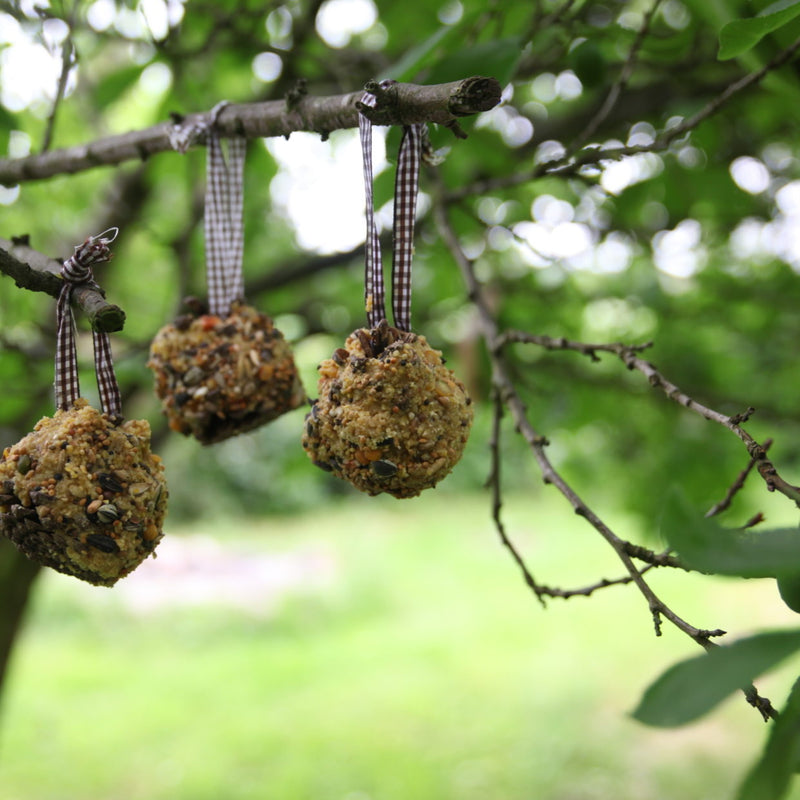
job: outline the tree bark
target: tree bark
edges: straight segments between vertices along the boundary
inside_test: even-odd
[[[489,110],[498,104],[501,98],[501,87],[496,79],[475,76],[454,82],[427,86],[401,83],[394,83],[386,87],[373,83],[368,84],[368,89],[373,90],[377,101],[373,108],[359,107],[363,90],[343,95],[316,97],[306,95],[302,89],[294,91],[284,100],[226,106],[216,118],[215,129],[223,136],[244,136],[248,138],[287,136],[296,131],[312,131],[325,136],[334,130],[357,127],[359,109],[377,125],[404,125],[427,122],[445,125],[461,136],[458,118]],[[176,122],[163,122],[150,128],[108,137],[73,147],[55,150],[19,159],[0,159],[0,184],[9,186],[62,174],[72,174],[103,165],[115,165],[133,159],[146,159],[153,154],[173,149],[170,138]],[[178,118],[182,127],[207,121],[211,118],[207,112]]]
[[[6,274],[14,280],[17,287],[33,291],[42,291],[54,297],[58,297],[64,282],[59,273],[63,263],[56,259],[50,258],[24,244],[0,238],[0,274]],[[94,330],[110,333],[123,330],[126,314],[119,306],[108,303],[102,290],[94,284],[75,285],[72,292],[72,302],[84,311]]]
[[[7,539],[0,539],[0,579],[2,611],[0,615],[0,689],[4,687],[11,654],[17,635],[21,627],[31,588],[41,569],[39,565],[24,556]]]

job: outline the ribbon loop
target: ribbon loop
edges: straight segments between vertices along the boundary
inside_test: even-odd
[[[110,260],[112,256],[108,246],[117,236],[119,228],[111,228],[102,233],[87,238],[64,263],[60,272],[64,282],[57,300],[57,331],[55,369],[55,398],[57,409],[68,410],[80,395],[74,320],[71,308],[71,294],[75,286],[85,284],[95,284],[91,267],[96,263]],[[102,410],[111,417],[121,417],[121,398],[113,367],[109,335],[104,332],[93,331],[95,367]]]
[[[402,331],[410,331],[411,281],[411,267],[414,248],[414,236],[423,132],[424,128],[419,124],[405,126],[398,157],[394,201],[392,278],[393,282],[392,304],[395,326]]]
[[[222,111],[229,105],[228,101],[220,101],[206,115],[181,122],[173,126],[169,131],[170,144],[177,152],[184,153],[196,142],[205,142],[207,149],[207,178],[204,219],[208,297],[210,313],[221,316],[228,316],[233,300],[243,299],[244,283],[242,270],[243,250],[243,174],[247,140],[243,137],[230,137],[227,142],[227,158],[216,125]]]
[[[220,138],[212,129],[207,142],[207,182],[205,212],[205,238],[209,309],[212,314],[227,316],[232,302],[243,297],[243,175],[246,150],[246,140],[240,136],[228,139],[228,151],[226,159]]]
[[[423,124],[405,126],[398,157],[394,199],[392,271],[392,308],[395,327],[405,331],[410,331],[411,268],[422,144],[425,128]],[[369,327],[374,328],[386,317],[383,269],[379,238],[374,213],[372,146],[372,122],[361,112],[359,119],[365,186],[367,232],[365,246],[365,302]],[[361,98],[362,106],[375,107],[376,97],[367,91]],[[385,80],[380,86],[385,89],[392,83]]]
[[[369,328],[374,328],[386,317],[385,304],[385,291],[380,243],[374,213],[372,145],[372,122],[360,112],[359,117],[359,130],[362,150],[365,191],[366,222],[367,230],[365,245],[365,303]],[[365,93],[360,101],[365,105],[373,107],[377,100],[371,93]]]

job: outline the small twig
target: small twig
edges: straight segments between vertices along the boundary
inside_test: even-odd
[[[597,591],[606,588],[614,586],[631,584],[632,580],[632,576],[628,575],[615,579],[602,579],[585,587],[569,590],[539,585],[539,593],[549,597],[567,599],[578,596],[588,597]],[[653,565],[648,565],[639,571],[641,575],[652,569]]]
[[[705,513],[704,517],[709,518],[714,516],[729,508],[735,495],[743,488],[746,480],[756,463],[756,459],[751,457],[746,467],[742,470],[728,489],[723,499],[716,503]],[[773,439],[767,439],[762,446],[765,454],[773,443]]]
[[[594,135],[598,128],[603,124],[618,101],[620,96],[625,89],[632,75],[636,64],[639,51],[649,30],[653,18],[662,0],[655,0],[647,13],[646,13],[621,70],[619,76],[611,88],[602,105],[583,131],[576,138],[568,149],[568,153],[573,153]]]
[[[687,570],[691,569],[678,558],[672,555],[670,550],[657,553],[645,547],[628,542],[624,542],[625,551],[632,557],[645,562],[652,567],[664,567],[666,566],[680,569]]]
[[[772,705],[769,699],[761,696],[752,684],[742,690],[748,703],[759,711],[763,718],[764,722],[768,722],[772,719],[778,719],[779,713]]]
[[[726,104],[733,96],[759,82],[770,72],[782,66],[789,61],[800,48],[800,36],[794,42],[771,59],[764,67],[757,71],[744,76],[740,79],[727,87],[723,92],[695,114],[674,127],[662,132],[657,138],[657,143],[662,144],[662,150],[678,137],[695,128],[702,122],[710,117]]]
[[[57,113],[61,102],[64,96],[70,72],[76,63],[75,51],[70,23],[70,32],[64,40],[62,47],[61,69],[57,85],[56,92],[46,124],[41,150],[42,154],[50,149],[54,132]]]
[[[597,361],[596,352],[607,352],[616,355],[629,369],[641,372],[653,387],[661,390],[668,398],[708,420],[721,425],[736,435],[745,445],[756,468],[770,491],[777,491],[800,505],[800,487],[790,484],[780,476],[775,466],[767,457],[765,447],[757,442],[740,424],[753,414],[755,409],[749,408],[743,413],[729,416],[708,407],[691,397],[670,381],[651,363],[639,357],[638,353],[651,344],[632,346],[619,343],[589,344],[571,341],[567,339],[528,334],[520,331],[508,331],[496,337],[494,344],[495,351],[508,342],[523,342],[535,344],[551,350],[575,350]]]
[[[491,488],[492,496],[492,517],[501,542],[508,550],[521,571],[525,582],[536,595],[542,606],[546,606],[543,595],[545,594],[532,575],[520,554],[508,536],[501,516],[502,500],[501,475],[501,425],[503,413],[503,404],[499,394],[495,391],[493,399],[494,407],[491,436],[489,445],[491,458],[489,475],[487,479],[487,485]]]

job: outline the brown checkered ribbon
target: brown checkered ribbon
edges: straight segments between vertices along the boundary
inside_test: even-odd
[[[397,329],[410,331],[411,269],[414,246],[414,235],[423,131],[424,127],[420,124],[409,125],[405,126],[398,157],[395,186],[393,227],[392,294],[394,322]]]
[[[209,309],[212,314],[228,316],[232,301],[243,298],[243,276],[242,269],[243,247],[243,172],[246,149],[246,140],[240,136],[228,140],[227,159],[224,154],[221,139],[212,129],[209,134],[207,145],[207,183],[205,209],[205,238]]]
[[[395,327],[405,331],[410,330],[411,268],[420,165],[424,127],[421,123],[405,126],[398,157],[394,201],[392,277],[392,306]],[[366,256],[365,291],[368,325],[374,328],[385,316],[385,291],[380,244],[374,214],[372,149],[372,122],[360,113],[359,122],[365,184],[367,233],[365,247]],[[371,93],[365,93],[361,99],[363,105],[373,107],[377,101]],[[385,87],[391,82],[383,82],[380,86]]]
[[[203,142],[207,145],[207,180],[204,221],[209,310],[213,314],[227,317],[232,301],[244,298],[242,269],[243,247],[243,172],[246,149],[246,138],[238,137],[228,139],[226,157],[221,139],[214,127],[220,114],[229,103],[222,100],[207,114],[200,118],[179,122],[169,130],[170,145],[178,152],[185,153],[194,143]]]
[[[108,246],[118,235],[118,228],[111,228],[96,236],[91,236],[75,249],[74,254],[65,261],[60,272],[64,282],[57,301],[57,332],[55,370],[55,398],[57,409],[68,410],[80,395],[80,391],[75,336],[75,325],[71,307],[71,296],[73,288],[78,285],[88,284],[99,289],[94,280],[91,268],[93,264],[110,260],[112,256]],[[114,371],[109,334],[94,330],[93,334],[95,369],[102,409],[108,415],[115,418],[121,416],[121,398]]]

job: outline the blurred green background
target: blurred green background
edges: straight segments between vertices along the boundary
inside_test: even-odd
[[[707,719],[676,731],[647,728],[627,717],[649,680],[676,659],[696,654],[696,646],[669,628],[656,639],[649,613],[630,587],[611,587],[590,598],[554,601],[543,611],[490,530],[484,498],[427,494],[397,512],[397,502],[357,498],[304,514],[252,520],[229,516],[189,526],[172,526],[159,555],[112,590],[99,590],[55,574],[44,575],[13,663],[0,736],[0,784],[8,800],[259,798],[424,799],[661,800],[730,798],[767,727],[739,695]],[[620,572],[606,548],[543,491],[508,499],[509,531],[527,554],[538,577],[547,582],[578,586]],[[654,585],[680,614],[743,634],[760,627],[792,624],[771,581],[722,581],[670,571],[654,578]],[[780,700],[794,677],[791,664],[758,684],[763,694]]]

